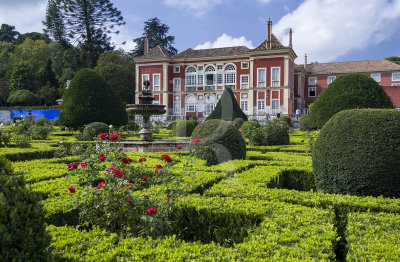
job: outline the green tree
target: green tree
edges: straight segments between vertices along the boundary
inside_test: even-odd
[[[51,84],[48,81],[46,85],[41,87],[37,92],[39,97],[44,101],[45,105],[51,105],[55,103],[56,99],[58,99],[59,98],[57,90],[57,87],[49,85]]]
[[[4,42],[14,43],[16,39],[16,38],[19,34],[19,32],[17,31],[15,31],[15,27],[7,24],[2,24],[0,28],[0,41],[6,41]]]
[[[386,58],[386,60],[393,62],[393,63],[400,64],[400,56],[394,56]]]
[[[134,75],[135,65],[132,59],[125,52],[120,50],[114,51],[109,51],[101,55],[94,70],[101,75],[107,80],[111,87],[115,89],[119,95],[122,101],[126,103],[132,103],[134,94]]]
[[[1,81],[0,79],[0,103],[1,105],[5,105],[10,94],[10,83],[7,81]]]
[[[46,84],[47,84],[48,81],[50,86],[58,87],[58,85],[59,85],[55,75],[52,69],[52,61],[49,57],[46,64],[46,67],[44,68],[43,77],[43,83]]]
[[[149,50],[159,45],[172,54],[177,54],[177,49],[173,47],[175,36],[167,36],[169,28],[166,24],[162,24],[160,20],[156,16],[146,21],[145,23],[143,36],[133,40],[136,44],[135,48],[132,52],[133,57],[136,57],[144,55],[144,41],[147,36],[149,40]]]
[[[119,126],[127,123],[127,116],[126,111],[117,93],[108,83],[104,78],[92,70],[88,69],[82,69],[76,73],[63,97],[63,101],[59,118],[61,123],[66,126],[76,128],[80,128],[83,126],[92,122],[105,122],[103,123]]]
[[[10,58],[14,50],[14,48],[13,44],[5,41],[1,41],[0,44],[0,79],[1,79],[5,78],[8,68],[9,68]]]
[[[16,90],[29,90],[33,92],[36,92],[39,88],[39,81],[38,76],[34,67],[30,62],[25,61],[21,61],[15,64],[14,64],[11,70],[10,75],[11,90],[15,91]]]
[[[47,44],[50,43],[51,40],[50,39],[46,34],[35,32],[31,32],[27,33],[18,35],[17,40],[16,38],[15,44],[20,44],[24,42],[27,38],[29,38],[34,41],[38,40],[42,40],[46,42]]]
[[[59,0],[51,2],[52,7],[47,9],[45,25],[48,32],[56,39],[63,35],[62,31],[65,30],[69,43],[76,44],[82,52],[82,57],[86,62],[88,67],[93,69],[100,54],[104,52],[112,49],[108,34],[113,33],[119,33],[113,28],[125,24],[120,11],[114,7],[110,0]],[[53,11],[56,8],[61,11],[56,13]]]
[[[44,22],[43,20],[43,24],[47,27],[44,30],[46,33],[53,37],[53,39],[61,45],[63,49],[68,49],[72,47],[73,46],[69,43],[67,34],[62,15],[60,8],[59,10],[58,0],[48,0],[48,2],[46,10],[46,17]]]
[[[28,90],[17,90],[13,92],[12,92],[9,97],[7,101],[9,103],[13,105],[20,106],[36,106],[41,104],[41,100],[37,95],[32,92]]]

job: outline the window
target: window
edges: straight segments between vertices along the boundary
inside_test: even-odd
[[[236,84],[236,70],[234,66],[232,65],[227,65],[225,68],[225,80],[224,78],[225,85]]]
[[[180,66],[174,66],[174,73],[180,73]]]
[[[276,87],[280,86],[280,67],[272,67],[271,70],[271,87]]]
[[[248,110],[248,101],[241,101],[241,107],[242,111],[247,112]]]
[[[249,63],[247,62],[242,62],[241,65],[241,69],[248,69],[249,67]]]
[[[379,73],[375,73],[377,74],[372,74],[370,75],[372,79],[373,78],[376,82],[380,82],[381,80],[381,74]]]
[[[198,71],[203,71],[203,66],[198,66],[197,69],[198,67]]]
[[[265,110],[265,101],[263,100],[258,100],[258,110]]]
[[[327,83],[328,85],[332,83],[336,78],[336,76],[328,76],[327,81]]]
[[[207,66],[205,70],[206,78],[206,85],[215,85],[216,81],[215,74],[215,68],[212,66]]]
[[[222,70],[223,69],[223,65],[217,65],[217,70]]]
[[[195,112],[196,110],[196,98],[193,96],[188,96],[186,100],[186,112]]]
[[[180,106],[180,102],[176,102],[174,103],[173,104],[173,113],[176,114],[180,114],[180,109],[181,111]]]
[[[271,100],[272,110],[279,110],[280,108],[280,100],[278,99],[273,99]]]
[[[316,87],[309,87],[309,97],[316,97]]]
[[[392,86],[400,86],[400,83],[393,83]]]
[[[316,77],[309,77],[308,80],[308,85],[316,85],[317,80]]]
[[[142,88],[145,88],[144,83],[144,82],[149,80],[149,74],[142,74]]]
[[[217,84],[223,84],[223,74],[222,73],[218,73],[217,76]]]
[[[196,69],[193,67],[188,67],[186,71],[185,78],[185,85],[188,86],[195,86],[196,84]]]
[[[392,73],[392,81],[400,81],[400,72],[394,72],[396,73]]]
[[[153,91],[160,91],[160,74],[153,74]]]
[[[208,95],[205,100],[205,113],[206,115],[210,115],[214,109],[216,104],[216,101],[214,96],[212,95]]]
[[[180,92],[181,90],[181,79],[179,78],[174,78],[173,81],[173,91],[176,92]]]
[[[198,77],[197,85],[200,86],[204,85],[203,84],[204,75],[200,74],[196,77]]]
[[[249,75],[241,75],[241,89],[248,89],[249,87]]]
[[[266,87],[266,68],[258,68],[257,71],[257,87]]]

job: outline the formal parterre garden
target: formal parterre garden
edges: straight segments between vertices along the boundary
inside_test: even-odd
[[[58,261],[344,261],[400,261],[400,200],[380,197],[365,197],[317,193],[311,162],[309,139],[316,136],[316,132],[303,132],[295,130],[291,132],[289,145],[277,146],[247,146],[246,159],[229,161],[217,165],[207,166],[206,161],[189,156],[189,152],[177,150],[169,153],[124,153],[118,147],[118,135],[103,134],[97,141],[77,144],[73,132],[52,132],[46,140],[34,140],[28,148],[0,148],[1,154],[11,161],[16,176],[23,175],[28,190],[38,195],[44,211],[46,231],[51,238],[50,247],[52,259]],[[157,139],[170,139],[169,130],[162,129],[155,135]],[[138,137],[130,134],[131,140]]]

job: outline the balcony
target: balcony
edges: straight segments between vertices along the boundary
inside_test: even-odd
[[[205,91],[215,91],[215,86],[205,86]]]
[[[195,92],[196,90],[196,86],[187,86],[186,88],[186,92]]]

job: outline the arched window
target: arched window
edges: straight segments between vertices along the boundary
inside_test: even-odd
[[[210,65],[206,67],[205,72],[206,86],[216,85],[216,79],[215,70],[214,66]]]
[[[211,95],[207,95],[209,96],[206,96],[205,101],[205,113],[206,115],[210,115],[214,109],[216,104],[216,100],[215,96]]]
[[[188,86],[196,86],[196,69],[193,67],[189,67],[186,69],[185,80],[185,85]]]
[[[186,97],[186,112],[196,112],[196,100],[195,96],[194,96],[191,95]]]
[[[236,83],[236,69],[234,65],[230,64],[229,64],[225,66],[225,75],[224,79],[225,85],[235,85]]]

